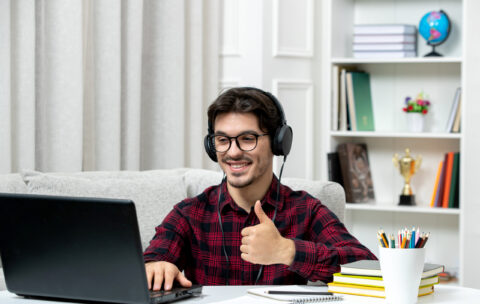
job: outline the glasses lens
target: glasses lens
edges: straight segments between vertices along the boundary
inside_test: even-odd
[[[256,146],[257,142],[257,136],[253,134],[245,134],[238,137],[238,142],[240,146],[239,148],[244,151],[249,151],[253,150]]]
[[[220,136],[216,135],[218,136],[214,136],[214,140],[215,150],[218,152],[224,152],[228,150],[230,146],[230,140],[228,137],[224,136]]]

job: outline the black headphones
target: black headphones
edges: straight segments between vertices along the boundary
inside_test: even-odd
[[[286,157],[289,153],[291,149],[293,136],[292,128],[288,125],[285,116],[283,109],[279,101],[274,95],[270,93],[257,88],[251,87],[239,87],[238,89],[250,90],[254,90],[261,93],[269,98],[274,104],[281,118],[281,125],[277,127],[274,135],[271,141],[271,148],[274,155],[280,156],[282,155]],[[212,122],[208,121],[208,133],[204,139],[204,146],[207,154],[214,162],[218,161],[214,145],[213,138],[214,132]]]

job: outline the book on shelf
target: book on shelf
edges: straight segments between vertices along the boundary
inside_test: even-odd
[[[346,76],[347,106],[347,114],[349,125],[348,123],[349,127],[348,129],[352,131],[357,131],[357,127],[355,104],[353,88],[352,73],[353,72],[347,72]]]
[[[339,120],[340,98],[340,83],[341,71],[340,66],[336,65],[333,65],[332,70],[332,95],[331,93],[332,98],[331,105],[332,108],[331,113],[331,131],[335,131],[339,130]]]
[[[446,127],[446,132],[453,132],[453,128],[457,112],[458,112],[460,99],[461,99],[461,89],[460,87],[456,89],[449,116]]]
[[[432,194],[432,198],[430,203],[430,207],[435,207],[435,202],[437,195],[438,187],[440,178],[442,171],[443,166],[443,162],[442,160],[439,164],[437,171],[434,187],[433,193]]]
[[[461,106],[462,102],[461,95],[458,102],[457,112],[456,110],[456,112],[455,119],[453,124],[452,131],[453,133],[457,133],[460,132],[461,113]]]
[[[386,34],[416,34],[416,26],[407,24],[355,24],[353,32],[355,35],[368,34],[379,34],[377,35]]]
[[[357,285],[360,285],[376,287],[385,287],[384,282],[382,277],[374,276],[366,276],[350,275],[339,273],[333,273],[333,282],[337,283]],[[439,276],[435,275],[430,277],[422,278],[420,282],[420,287],[437,284],[439,283]]]
[[[327,154],[328,170],[328,175],[329,181],[337,182],[338,183],[344,187],[339,158],[338,152],[331,152]]]
[[[352,104],[352,112],[350,114],[354,118],[351,122],[353,131],[374,131],[374,119],[372,102],[370,80],[370,75],[365,72],[357,72],[353,71],[347,73],[347,92],[349,103],[349,112],[350,110],[350,104]]]
[[[380,51],[415,51],[417,46],[413,43],[376,43],[362,44],[358,44],[354,43],[353,46],[353,51],[373,51],[371,52]]]
[[[346,69],[342,67],[340,74],[340,83],[339,87],[340,91],[339,98],[340,96],[339,109],[339,128],[341,131],[345,131],[348,129],[347,126],[347,107],[346,86]]]
[[[374,34],[370,35],[353,35],[353,44],[374,43],[378,44],[397,43],[416,43],[416,35],[412,34],[389,34],[383,35]]]
[[[452,172],[451,184],[449,196],[448,201],[448,208],[455,208],[456,202],[458,202],[458,188],[459,172],[459,168],[460,154],[458,153],[454,153],[454,157],[453,161]]]
[[[450,191],[453,165],[453,161],[454,153],[452,152],[448,152],[447,154],[446,171],[445,180],[445,184],[444,189],[442,195],[442,207],[444,208],[448,208],[448,203]]]
[[[377,287],[357,285],[337,283],[333,282],[328,284],[328,292],[347,294],[363,296],[368,296],[372,297],[385,298],[385,287]],[[434,285],[428,285],[430,286],[419,287],[419,291],[418,296],[422,296],[434,293]]]
[[[374,193],[373,180],[371,174],[368,156],[367,146],[363,143],[343,143],[337,146],[337,150],[339,158],[344,188],[347,202],[352,203],[369,202],[374,201],[375,197]]]
[[[389,58],[405,58],[416,57],[416,52],[414,51],[354,51],[353,53],[353,57],[361,59],[372,58],[388,59]]]
[[[435,200],[430,205],[434,207],[447,208],[459,208],[459,189],[460,181],[459,183],[460,174],[459,170],[460,166],[460,152],[446,152],[444,158],[441,162],[440,162],[432,195],[432,200]]]
[[[380,265],[378,260],[361,260],[341,265],[340,266],[340,272],[347,275],[370,276],[374,276],[381,277],[381,272]],[[421,278],[433,277],[438,275],[444,271],[444,267],[443,265],[428,263],[424,263],[424,266]]]

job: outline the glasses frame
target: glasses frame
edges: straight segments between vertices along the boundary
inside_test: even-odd
[[[261,134],[246,132],[240,134],[236,136],[229,136],[221,134],[215,134],[211,135],[211,138],[213,146],[216,152],[220,153],[224,153],[228,152],[231,147],[233,138],[238,148],[238,149],[244,152],[249,152],[254,150],[258,145],[258,138],[263,136],[270,135],[267,133]],[[247,150],[242,148],[238,140],[238,138],[246,135],[250,135],[255,137],[255,144],[253,148]],[[215,137],[224,137],[228,139],[229,143],[228,148],[224,151],[218,151],[215,144]]]

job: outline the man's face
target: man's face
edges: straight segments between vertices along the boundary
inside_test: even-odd
[[[217,158],[222,169],[225,173],[229,184],[234,187],[241,188],[251,185],[263,178],[268,178],[272,173],[273,154],[271,152],[269,136],[259,136],[256,148],[251,151],[241,151],[234,140],[232,140],[230,148],[227,152],[217,152]],[[218,115],[215,120],[214,129],[216,135],[236,136],[247,133],[258,134],[266,134],[259,127],[258,119],[253,113],[236,113],[232,112]]]

